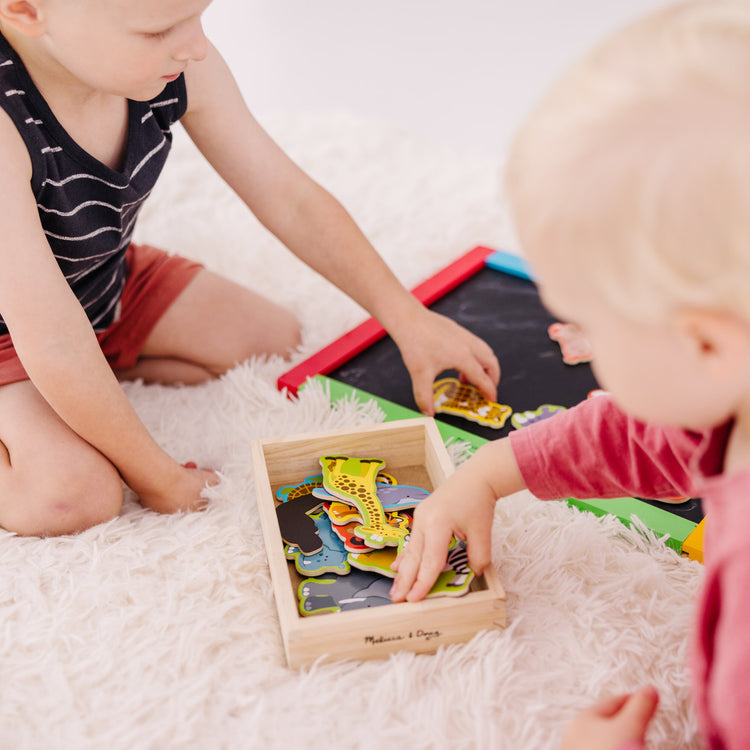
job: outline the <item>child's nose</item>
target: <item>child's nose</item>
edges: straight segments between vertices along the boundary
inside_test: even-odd
[[[187,29],[187,33],[174,56],[178,60],[182,60],[187,61],[191,60],[198,61],[204,59],[207,53],[207,47],[208,43],[200,20],[199,19]]]

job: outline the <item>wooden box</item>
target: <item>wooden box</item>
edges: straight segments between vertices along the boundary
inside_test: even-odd
[[[418,418],[341,431],[331,431],[254,441],[251,448],[257,501],[288,664],[295,669],[318,660],[380,658],[401,649],[422,653],[435,651],[440,645],[468,641],[480,630],[505,626],[505,595],[493,566],[473,581],[470,591],[465,596],[433,598],[416,603],[401,603],[304,617],[298,611],[297,589],[301,578],[292,563],[286,559],[275,511],[277,490],[282,486],[302,482],[306,477],[320,473],[319,456],[333,453],[361,457],[378,457],[386,462],[385,471],[396,476],[400,483],[418,485],[432,492],[454,469],[434,421],[428,418]]]

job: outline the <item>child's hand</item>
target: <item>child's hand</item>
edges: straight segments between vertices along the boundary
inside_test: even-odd
[[[654,687],[649,686],[629,695],[620,696],[603,701],[581,712],[566,728],[560,750],[613,750],[629,742],[643,745],[645,741],[645,733],[658,705],[658,694]]]
[[[407,545],[392,567],[397,573],[391,592],[392,601],[417,601],[425,597],[444,567],[451,538],[455,535],[458,539],[466,541],[469,565],[478,576],[491,561],[491,531],[497,499],[524,489],[525,483],[514,458],[509,439],[504,438],[485,444],[438,488],[418,505],[415,511],[413,529]]]
[[[140,501],[143,506],[160,513],[173,513],[179,511],[188,511],[201,510],[208,504],[201,496],[202,491],[208,486],[216,485],[219,480],[217,475],[214,471],[197,468],[193,462],[189,462],[179,467],[169,482],[158,488],[138,491]]]
[[[482,488],[477,482],[470,487],[461,487],[460,482],[451,481],[455,475],[417,506],[415,510],[413,528],[405,549],[392,566],[397,575],[391,590],[392,601],[418,601],[426,596],[445,565],[450,542],[453,536],[466,541],[470,567],[479,575],[491,560],[491,543],[490,536],[496,499],[488,487]]]
[[[449,369],[456,369],[471,383],[477,387],[485,398],[495,401],[497,397],[497,386],[500,376],[500,366],[492,350],[484,341],[450,319],[422,307],[416,314],[411,316],[396,328],[392,327],[389,332],[398,346],[411,377],[415,401],[420,411],[429,416],[434,415],[433,383],[439,373]]]

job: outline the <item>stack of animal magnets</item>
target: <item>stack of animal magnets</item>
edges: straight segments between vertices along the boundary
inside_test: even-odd
[[[299,611],[303,616],[378,606],[391,603],[389,592],[394,574],[390,566],[408,542],[415,506],[429,493],[422,488],[399,484],[396,478],[383,472],[385,462],[376,458],[360,458],[338,455],[327,455],[320,458],[322,474],[308,477],[300,484],[285,486],[278,490],[277,519],[287,558],[292,561],[303,579],[298,586]],[[475,573],[468,566],[465,543],[453,538],[446,565],[428,596],[460,596],[468,592]]]

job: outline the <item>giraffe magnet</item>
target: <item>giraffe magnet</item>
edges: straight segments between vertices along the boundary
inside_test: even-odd
[[[375,478],[378,472],[385,464],[382,460],[374,458],[356,458],[345,456],[330,455],[319,458],[323,471],[323,485],[328,492],[357,507],[360,511],[363,524],[355,528],[356,535],[363,539],[367,545],[377,549],[386,546],[402,546],[408,534],[406,530],[391,526],[386,522],[385,513],[376,493]]]

